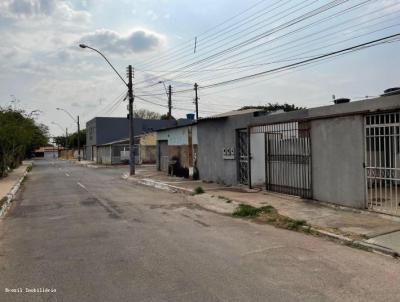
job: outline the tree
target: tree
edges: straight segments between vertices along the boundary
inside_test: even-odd
[[[65,148],[66,148],[67,144],[67,141],[65,136],[55,136],[57,137],[53,137],[54,142],[57,146],[61,146]]]
[[[76,149],[78,148],[78,132],[73,132],[75,133],[69,134],[67,140],[67,148]],[[86,129],[82,129],[84,130],[80,130],[79,135],[80,141],[80,145],[81,149],[85,144],[86,146]]]
[[[41,146],[47,145],[48,141],[48,127],[42,124],[37,124],[31,114],[27,114],[25,111],[8,107],[0,107],[0,177],[5,176],[8,169],[12,169],[17,167],[25,157],[29,157],[35,149]]]
[[[168,114],[165,114],[161,115],[160,119],[163,120],[175,120],[177,119],[173,116]]]
[[[161,119],[161,114],[145,109],[137,109],[139,110],[135,110],[133,113],[134,118],[151,119]]]
[[[261,106],[245,106],[239,109],[240,110],[255,109],[259,109],[264,111],[273,112],[280,110],[282,110],[285,112],[293,111],[305,109],[307,108],[303,107],[299,107],[293,104],[283,103],[285,104],[273,103],[268,103],[267,105]]]

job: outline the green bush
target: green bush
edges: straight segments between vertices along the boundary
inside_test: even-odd
[[[25,111],[8,107],[4,108],[0,106],[0,177],[6,176],[8,169],[14,169],[21,163],[24,158],[30,156],[35,149],[41,146],[46,146],[48,142],[48,130],[47,126],[37,123],[34,119],[32,113],[26,113]]]
[[[235,210],[233,214],[233,216],[238,217],[254,217],[258,216],[262,213],[270,213],[276,210],[271,206],[266,206],[258,208],[254,207],[250,205],[242,204],[240,204]]]
[[[195,195],[200,194],[201,194],[205,193],[204,189],[200,186],[199,186],[194,189],[194,193]]]

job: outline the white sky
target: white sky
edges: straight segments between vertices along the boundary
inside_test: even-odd
[[[377,1],[351,0],[285,29],[279,29],[281,25],[327,4],[329,0],[294,0],[290,1],[260,0],[239,1],[217,0],[186,1],[182,0],[113,0],[0,0],[0,106],[9,105],[14,95],[19,100],[16,105],[29,111],[38,109],[42,111],[38,119],[50,127],[52,134],[61,135],[61,129],[54,122],[75,132],[75,125],[66,114],[55,109],[60,106],[75,115],[80,114],[83,128],[86,121],[97,115],[126,116],[126,102],[117,102],[125,89],[122,82],[97,53],[77,48],[78,43],[83,42],[102,51],[113,63],[124,77],[127,64],[132,64],[135,69],[136,95],[158,94],[144,97],[159,106],[136,99],[134,108],[145,108],[162,113],[166,113],[167,98],[162,84],[156,84],[161,80],[173,85],[173,91],[191,89],[195,82],[202,86],[274,68],[317,55],[362,43],[400,32],[400,0],[383,0]],[[200,90],[200,116],[232,110],[245,105],[262,105],[269,102],[289,102],[301,106],[312,107],[330,104],[332,96],[358,98],[379,95],[386,88],[399,86],[400,43],[396,42],[367,49],[303,68],[217,88]],[[180,118],[193,111],[193,91],[173,95],[173,115]],[[228,52],[222,52],[268,31],[278,29],[256,41],[250,42]],[[194,36],[198,37],[197,52],[193,54]],[[240,15],[218,26],[221,22],[239,14]]]

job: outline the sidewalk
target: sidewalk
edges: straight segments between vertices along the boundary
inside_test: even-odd
[[[0,178],[0,218],[2,215],[4,211],[5,213],[6,208],[18,190],[21,182],[26,174],[29,166],[33,166],[31,161],[24,161],[20,166],[12,171],[4,178]]]
[[[195,188],[200,186],[204,189],[205,194],[190,196],[191,201],[195,202],[207,209],[224,214],[232,214],[235,208],[240,204],[247,204],[257,207],[269,205],[274,207],[280,214],[296,220],[303,220],[320,234],[335,238],[342,241],[365,245],[366,249],[370,245],[371,249],[386,251],[391,255],[400,254],[400,217],[395,217],[362,210],[341,207],[309,200],[304,200],[298,197],[270,192],[255,190],[250,190],[246,187],[228,187],[212,183],[207,183],[200,181],[193,181],[183,178],[167,176],[164,172],[157,171],[153,165],[144,167],[138,166],[135,176],[124,175],[124,178],[137,183],[174,192],[181,192],[191,194]]]

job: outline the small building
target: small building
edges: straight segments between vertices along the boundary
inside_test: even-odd
[[[197,166],[202,180],[218,182],[229,185],[243,184],[251,187],[257,186],[268,190],[356,208],[366,209],[400,216],[400,95],[398,90],[397,94],[392,92],[377,98],[351,102],[340,103],[333,105],[276,114],[260,111],[245,111],[231,112],[199,120],[197,124],[198,143],[198,157]]]
[[[164,129],[158,130],[156,135],[157,151],[157,169],[165,172],[169,174],[178,176],[198,178],[197,159],[198,148],[197,131],[197,126],[194,121],[189,125],[181,125]]]
[[[198,120],[197,127],[197,132],[199,144],[198,151],[198,160],[197,165],[199,172],[200,179],[207,181],[211,181],[227,185],[233,185],[244,182],[238,179],[246,177],[239,168],[238,162],[245,153],[237,154],[239,144],[239,140],[244,138],[242,134],[246,131],[247,127],[253,122],[256,115],[260,110],[254,109],[236,110]]]
[[[64,149],[53,146],[46,146],[44,147],[40,147],[40,148],[35,150],[34,153],[36,158],[37,157],[47,159],[58,159],[59,155],[59,152]]]
[[[85,159],[90,160],[97,161],[97,148],[102,145],[126,139],[129,135],[129,120],[124,117],[96,117],[86,123],[86,146]],[[134,118],[134,135],[135,137],[167,127],[173,126],[177,124],[177,120],[154,120],[138,118]]]
[[[129,138],[124,139],[115,141],[104,144],[97,147],[97,152],[96,163],[101,164],[109,165],[120,164],[129,164],[129,150],[130,152]],[[156,164],[156,134],[152,132],[135,137],[135,164]]]

